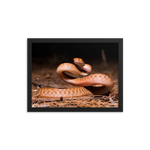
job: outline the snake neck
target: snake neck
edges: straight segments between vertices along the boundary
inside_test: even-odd
[[[73,79],[75,78],[71,76],[70,73],[76,76],[81,77],[89,75],[91,73],[92,67],[90,65],[86,64],[83,66],[78,66],[84,71],[79,71],[81,70],[77,69],[75,65],[70,63],[64,63],[60,65],[59,65],[56,71],[57,74],[59,78],[60,78],[66,82],[71,83],[69,82],[71,78],[72,79]],[[65,72],[69,72],[69,75],[65,73]]]
[[[85,71],[88,76],[91,72],[92,70],[92,67],[88,64],[83,65],[85,66],[79,66],[81,69]]]

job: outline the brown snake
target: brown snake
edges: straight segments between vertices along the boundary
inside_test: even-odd
[[[79,58],[74,58],[74,63],[80,67],[83,71],[78,70],[74,64],[68,63],[64,63],[59,65],[56,72],[57,72],[58,77],[62,79],[64,81],[71,84],[79,87],[72,88],[66,89],[61,89],[46,87],[42,87],[37,91],[35,96],[42,98],[62,98],[60,97],[67,98],[78,97],[90,95],[98,95],[105,94],[109,92],[110,92],[114,85],[114,84],[111,78],[108,76],[104,74],[93,74],[89,75],[91,72],[92,68],[89,64],[85,64],[83,60]],[[77,76],[85,76],[81,78],[75,78],[69,75],[68,74],[67,72]]]

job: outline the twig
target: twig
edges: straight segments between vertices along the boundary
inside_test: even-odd
[[[104,62],[106,62],[106,58],[104,50],[102,48],[101,52],[102,54],[102,58]]]
[[[107,66],[107,62],[105,54],[105,51],[103,49],[101,50],[102,58],[103,62],[105,66]]]

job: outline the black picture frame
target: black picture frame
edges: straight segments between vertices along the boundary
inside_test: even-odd
[[[123,38],[28,38],[27,41],[27,112],[123,112]],[[32,85],[31,87],[32,79],[32,44],[35,43],[117,43],[118,45],[118,70],[119,68],[118,75],[119,81],[118,85],[119,97],[119,104],[118,108],[32,108],[31,105],[32,100],[31,98],[32,92],[31,94]]]

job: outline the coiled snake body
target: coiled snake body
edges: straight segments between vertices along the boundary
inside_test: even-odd
[[[60,78],[64,81],[73,85],[78,86],[78,87],[66,89],[61,89],[46,87],[42,87],[39,89],[38,90],[35,96],[37,96],[41,98],[61,98],[59,97],[67,98],[78,97],[90,95],[94,95],[99,94],[97,95],[104,94],[110,92],[114,85],[113,81],[112,80],[110,77],[104,74],[94,74],[88,75],[90,74],[92,69],[90,65],[89,64],[85,64],[82,59],[78,58],[74,58],[74,63],[80,67],[83,71],[81,71],[78,69],[77,69],[75,65],[70,63],[64,63],[59,65],[56,71],[59,78]],[[75,78],[69,75],[68,76],[68,72],[74,75],[78,76],[82,76],[82,78]]]

